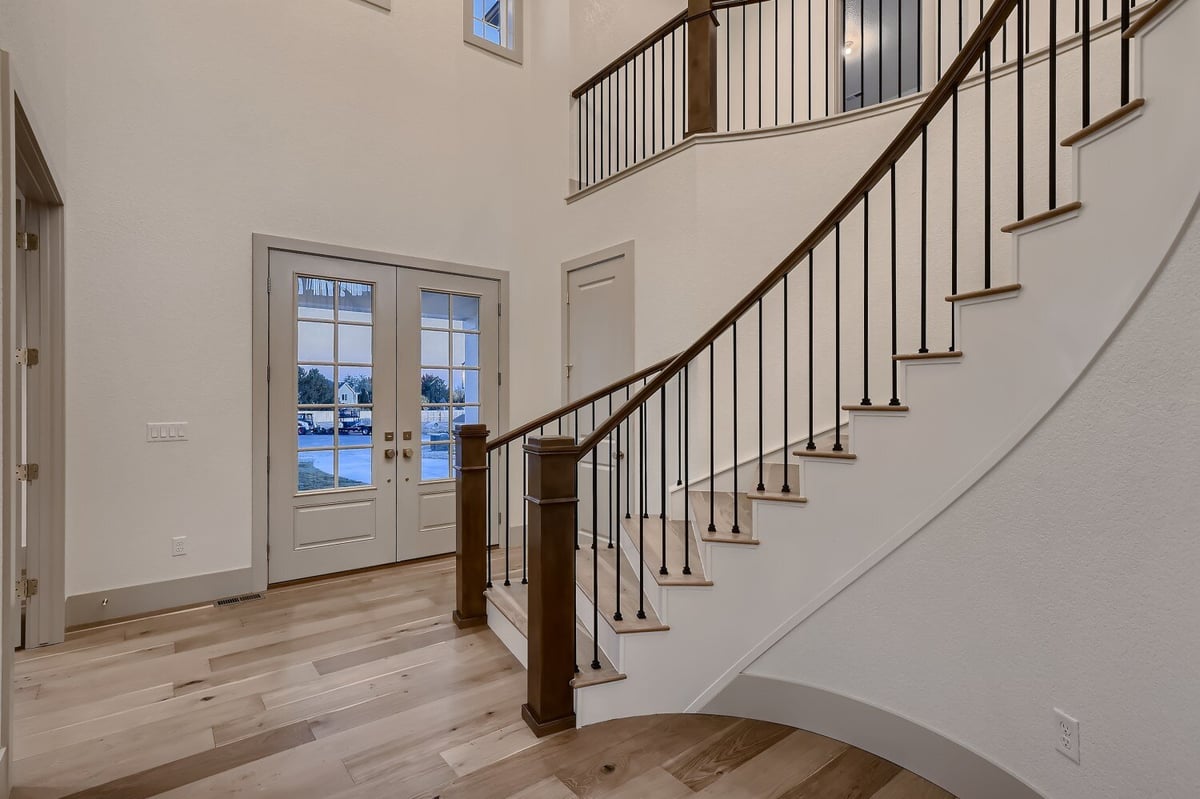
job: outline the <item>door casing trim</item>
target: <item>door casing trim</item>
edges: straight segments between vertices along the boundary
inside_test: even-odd
[[[509,330],[507,310],[509,306],[509,271],[372,250],[257,233],[252,235],[252,432],[252,481],[251,571],[253,590],[265,590],[268,583],[267,549],[269,518],[267,466],[268,444],[268,388],[267,373],[269,346],[269,305],[267,287],[270,254],[272,250],[327,257],[406,269],[434,272],[493,280],[498,283],[499,300],[504,311],[499,321],[499,369],[502,375],[509,371]],[[509,383],[503,381],[499,387],[497,417],[500,429],[507,429],[509,421]]]

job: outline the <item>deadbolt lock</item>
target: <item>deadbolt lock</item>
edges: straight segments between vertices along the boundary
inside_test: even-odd
[[[413,435],[412,431],[404,431],[402,435],[403,440],[407,441],[412,440]]]
[[[384,440],[389,442],[394,441],[395,437],[395,433],[390,431],[384,433]]]

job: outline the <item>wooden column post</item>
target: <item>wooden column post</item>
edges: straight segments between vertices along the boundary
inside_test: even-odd
[[[528,618],[528,701],[522,708],[522,716],[532,731],[539,737],[575,727],[574,694],[571,682],[574,676],[576,625],[575,616],[574,531],[577,500],[575,443],[572,438],[563,436],[530,437],[525,448],[528,459],[528,547],[529,595]]]
[[[712,10],[712,0],[688,0],[688,21],[687,26],[688,46],[688,87],[688,110],[685,137],[697,133],[716,132],[717,125],[717,22]]]
[[[486,624],[486,604],[484,593],[486,582],[486,564],[490,554],[487,548],[487,487],[489,478],[486,445],[489,432],[485,424],[460,425],[456,434],[455,464],[456,484],[456,608],[453,613],[453,620],[460,629]]]

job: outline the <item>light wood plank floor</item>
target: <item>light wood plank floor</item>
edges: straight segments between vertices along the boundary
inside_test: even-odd
[[[694,716],[624,720],[536,741],[519,718],[526,684],[524,670],[487,628],[459,631],[452,623],[454,563],[448,558],[272,590],[261,600],[225,608],[205,607],[71,633],[62,645],[17,653],[13,796],[22,799],[69,797],[272,797],[338,799],[429,797],[670,797],[687,795],[733,797],[873,797],[877,799],[943,799],[947,795],[890,764],[829,739],[762,723]]]

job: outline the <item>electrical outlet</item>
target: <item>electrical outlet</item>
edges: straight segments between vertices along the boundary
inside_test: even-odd
[[[1060,709],[1055,708],[1055,748],[1061,753],[1076,763],[1080,762],[1079,722]]]
[[[186,536],[181,536],[172,538],[172,557],[176,557],[186,555]]]

